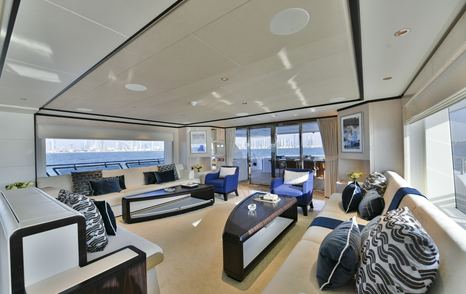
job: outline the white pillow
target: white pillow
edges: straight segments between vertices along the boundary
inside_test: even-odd
[[[220,169],[219,178],[225,178],[225,177],[230,175],[234,175],[236,170],[236,167],[221,167]]]
[[[301,184],[305,182],[309,179],[309,172],[305,171],[306,172],[299,172],[287,170],[285,170],[284,175],[284,184],[289,184],[294,185]]]

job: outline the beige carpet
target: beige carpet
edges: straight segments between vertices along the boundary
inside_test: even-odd
[[[240,185],[240,197],[231,195],[226,203],[219,195],[213,206],[181,215],[135,224],[124,224],[119,218],[119,225],[159,245],[164,251],[164,261],[157,267],[157,271],[161,294],[198,293],[260,293],[275,274],[292,249],[302,236],[316,213],[324,204],[324,198],[319,195],[314,195],[314,212],[310,212],[308,216],[304,217],[300,208],[298,208],[298,221],[246,278],[242,283],[238,282],[223,274],[222,235],[225,222],[234,206],[242,199],[250,194],[252,190],[260,190],[264,187],[247,185]]]

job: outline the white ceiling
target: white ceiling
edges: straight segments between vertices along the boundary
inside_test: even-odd
[[[73,111],[93,110],[89,114],[101,114],[186,124],[209,121],[206,125],[232,126],[324,116],[336,114],[336,109],[356,103],[359,95],[348,4],[346,0],[323,1],[315,0],[227,0],[188,0],[174,10],[46,106],[50,109]],[[0,104],[40,108],[90,68],[172,4],[175,0],[152,1],[96,0],[22,0],[0,83]],[[365,100],[397,96],[402,93],[455,17],[466,0],[360,0],[364,94]],[[286,37],[270,34],[269,24],[272,17],[278,12],[291,7],[303,8],[310,13],[310,23],[300,32]],[[124,88],[127,83],[144,84],[148,89],[144,92],[131,92]],[[409,27],[412,31],[405,37],[395,38],[392,33],[403,27]],[[236,118],[237,114],[264,114],[259,116]],[[275,113],[270,112],[303,107],[311,108]],[[392,80],[382,81],[386,75],[393,76]],[[336,102],[345,103],[326,106],[318,106]],[[229,77],[227,82],[220,81],[220,77]],[[192,100],[198,102],[194,108],[191,104]]]

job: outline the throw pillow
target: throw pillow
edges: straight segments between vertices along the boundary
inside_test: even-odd
[[[164,171],[154,172],[156,179],[157,183],[163,183],[168,182],[175,181],[175,177],[173,171],[171,170],[166,170],[168,171]]]
[[[438,273],[439,261],[439,252],[435,243],[411,213],[407,207],[390,211],[382,218],[374,233],[364,242],[361,257],[361,265],[358,271],[357,282],[358,293],[426,293],[431,287]]]
[[[360,244],[360,232],[354,216],[349,220],[342,223],[326,236],[320,246],[317,264],[317,279],[321,290],[334,289],[343,286],[353,280],[359,264]]]
[[[227,176],[234,175],[236,171],[236,167],[221,167],[219,173],[219,178],[225,178]]]
[[[367,223],[361,231],[361,244],[364,244],[364,241],[368,239],[372,231],[373,232],[374,232],[374,228],[379,224],[381,217],[382,216],[376,216],[376,217],[372,219],[369,223]]]
[[[284,173],[284,184],[294,185],[298,185],[303,183],[307,181],[309,178],[310,173],[307,171],[300,172],[288,170],[285,170]]]
[[[174,174],[175,180],[179,180],[178,172],[177,171],[176,166],[173,162],[172,164],[167,164],[158,166],[158,170],[156,171],[162,172],[172,170]]]
[[[361,201],[363,197],[363,195],[362,190],[357,182],[353,182],[348,184],[345,188],[342,193],[342,202],[343,208],[346,213],[351,212],[357,211],[358,210],[358,206]]]
[[[104,250],[104,249],[108,243],[108,238],[106,234],[105,227],[100,213],[95,204],[90,199],[83,195],[76,193],[74,193],[61,189],[57,199],[80,213],[85,217],[86,225],[86,233],[87,251],[92,252],[96,252]]]
[[[91,195],[92,191],[90,186],[89,181],[93,180],[97,180],[102,178],[102,171],[101,170],[97,171],[81,172],[71,173],[73,186],[72,188],[74,193],[76,193],[87,196]]]
[[[116,220],[113,212],[110,205],[105,201],[97,201],[95,200],[93,201],[100,213],[102,217],[105,228],[107,235],[116,235],[117,227]]]
[[[375,217],[382,214],[385,205],[383,197],[375,190],[370,190],[366,192],[366,193],[360,203],[358,209],[361,218],[367,220],[371,220]]]
[[[118,192],[122,191],[121,190],[120,182],[118,177],[112,177],[110,178],[103,178],[99,180],[93,180],[89,181],[89,183],[91,187],[91,195],[95,196],[112,193]]]
[[[378,193],[383,196],[385,192],[387,185],[387,179],[382,173],[374,172],[368,175],[365,180],[363,186],[364,191],[368,191],[373,189],[377,190]]]
[[[145,185],[156,184],[157,182],[156,176],[155,175],[155,171],[150,171],[148,172],[144,172],[144,183]]]

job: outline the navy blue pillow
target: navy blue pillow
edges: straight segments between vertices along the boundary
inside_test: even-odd
[[[116,220],[113,212],[110,205],[105,201],[95,201],[94,199],[94,203],[99,211],[102,217],[106,231],[107,235],[116,235],[117,227]]]
[[[175,181],[175,175],[173,170],[168,170],[166,171],[162,171],[156,172],[154,173],[156,178],[157,183],[163,183],[173,181]]]
[[[126,189],[125,181],[125,177],[124,175],[120,175],[119,177],[118,175],[118,178],[121,189]]]
[[[120,186],[120,183],[118,179],[104,179],[106,178],[99,180],[93,180],[89,181],[90,186],[92,191],[91,190],[91,195],[96,196],[110,193],[119,192],[122,190]]]
[[[317,266],[317,279],[321,290],[334,289],[345,285],[354,280],[355,274],[357,271],[359,263],[359,257],[361,245],[361,240],[359,228],[354,217],[353,218],[340,224],[331,232],[327,235],[321,244],[318,257]]]
[[[151,171],[149,172],[144,172],[144,181],[145,185],[154,184],[158,183],[155,175],[155,171]]]
[[[382,214],[385,205],[383,197],[377,192],[378,191],[374,189],[366,192],[365,196],[364,196],[359,205],[358,212],[359,210],[360,217],[366,220],[371,220],[377,216]]]
[[[343,208],[346,213],[351,212],[357,211],[358,209],[359,204],[361,201],[363,197],[363,192],[361,188],[357,182],[353,182],[348,184],[345,188],[342,193],[342,202]]]

